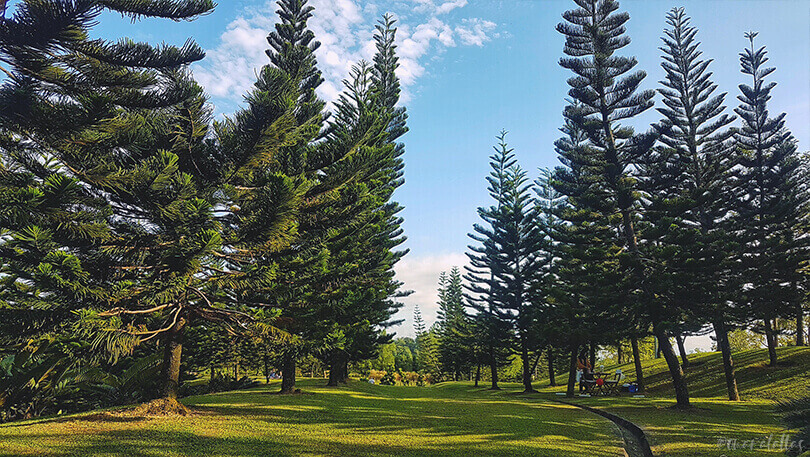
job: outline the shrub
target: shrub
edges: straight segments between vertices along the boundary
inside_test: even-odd
[[[396,378],[394,373],[387,373],[380,379],[379,384],[382,385],[395,385],[396,383]]]
[[[213,378],[208,385],[208,392],[215,392],[245,389],[261,385],[261,383],[257,382],[246,376],[244,376],[238,380],[228,374],[215,372]]]
[[[376,382],[375,383],[379,384],[382,378],[386,375],[385,371],[374,370],[370,370],[369,372],[368,379],[372,379]]]
[[[405,372],[404,374],[403,372],[404,378],[404,382],[408,384],[409,385],[419,385],[418,380],[420,379],[420,375],[418,373],[414,372]]]

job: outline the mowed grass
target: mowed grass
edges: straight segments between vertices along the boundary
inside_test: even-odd
[[[433,456],[622,456],[620,435],[609,421],[585,411],[534,396],[527,398],[516,393],[516,388],[502,392],[491,392],[463,383],[452,383],[423,388],[411,387],[377,386],[356,382],[341,388],[325,388],[323,380],[308,380],[300,383],[306,394],[289,396],[274,395],[277,385],[249,390],[190,397],[183,402],[200,412],[191,417],[139,418],[94,413],[0,425],[0,455],[75,456],[87,455],[100,456]]]
[[[810,394],[810,347],[783,347],[777,349],[780,363],[777,367],[769,367],[767,349],[757,349],[734,353],[733,357],[739,391],[743,399],[759,399],[782,400]],[[721,355],[718,351],[691,355],[689,359],[692,364],[685,372],[690,394],[694,397],[725,397],[727,393]],[[669,372],[665,360],[661,358],[642,362],[648,395],[673,397],[674,393]],[[630,363],[619,366],[606,367],[607,372],[619,368],[632,380],[636,379],[634,364]]]
[[[694,408],[686,411],[671,408],[674,402],[670,399],[654,398],[634,398],[626,396],[617,398],[611,397],[574,398],[566,401],[591,406],[618,415],[640,426],[645,432],[655,455],[671,457],[703,456],[710,457],[748,457],[768,455],[776,456],[784,454],[781,443],[783,438],[790,439],[775,410],[774,402],[766,400],[753,400],[741,402],[731,402],[720,399],[697,398],[692,401]]]
[[[715,456],[742,457],[766,455],[784,455],[783,448],[790,439],[775,408],[777,401],[808,395],[810,383],[810,347],[786,347],[777,349],[781,364],[775,368],[767,366],[767,349],[758,349],[733,354],[739,389],[743,402],[728,402],[721,356],[718,352],[690,355],[691,365],[685,372],[694,408],[687,411],[673,410],[674,394],[665,359],[643,361],[647,385],[646,398],[633,398],[628,394],[618,397],[573,398],[571,402],[595,407],[620,416],[638,425],[646,432],[655,456]],[[630,364],[606,367],[606,372],[621,368],[630,381],[636,379],[634,365]],[[546,398],[556,398],[556,393],[564,391],[565,387],[541,388]],[[557,382],[565,382],[565,376]]]
[[[142,418],[93,413],[0,425],[0,456],[38,455],[47,456],[182,456],[205,455],[234,456],[577,456],[621,456],[621,441],[615,427],[603,418],[555,401],[563,387],[543,388],[540,394],[521,396],[517,384],[504,384],[504,391],[493,392],[464,383],[447,383],[425,388],[377,386],[356,382],[341,388],[323,388],[324,380],[307,380],[300,383],[306,394],[291,396],[273,395],[278,383],[256,389],[186,398],[184,402],[199,411],[196,416],[177,418]],[[694,354],[687,375],[695,408],[689,411],[674,410],[668,371],[664,359],[644,361],[649,398],[576,398],[571,401],[602,409],[634,422],[645,430],[656,456],[678,457],[697,456],[739,456],[782,455],[784,431],[774,401],[806,394],[810,379],[810,348],[779,348],[782,365],[768,368],[764,349],[734,354],[743,402],[727,402],[719,353]],[[620,367],[634,380],[632,364]]]

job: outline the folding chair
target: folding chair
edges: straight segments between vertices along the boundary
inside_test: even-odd
[[[605,380],[603,388],[605,395],[620,395],[621,390],[620,389],[621,382],[625,379],[625,375],[620,371],[622,370],[617,370],[616,372],[610,380]]]

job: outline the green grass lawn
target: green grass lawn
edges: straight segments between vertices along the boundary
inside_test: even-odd
[[[307,395],[283,396],[269,394],[278,386],[186,398],[184,402],[201,412],[191,417],[147,419],[106,415],[95,413],[59,418],[44,419],[0,425],[0,456],[30,455],[45,456],[89,455],[100,456],[362,456],[621,456],[621,440],[615,427],[607,420],[576,408],[537,398],[525,398],[510,390],[496,393],[474,388],[469,384],[454,383],[422,388],[410,387],[376,386],[355,382],[345,388],[325,388],[323,379],[301,382]]]
[[[301,381],[305,395],[283,396],[270,394],[278,389],[277,382],[257,389],[184,398],[199,414],[177,418],[143,418],[94,413],[13,423],[0,425],[0,457],[24,455],[60,456],[79,455],[114,456],[373,456],[621,456],[621,440],[616,428],[605,419],[579,409],[555,402],[564,387],[542,388],[539,394],[522,396],[518,384],[505,384],[502,392],[493,392],[464,383],[446,383],[424,388],[383,386],[354,382],[348,387],[326,389],[324,379]],[[687,375],[695,409],[686,412],[674,410],[668,375],[663,359],[643,362],[648,382],[648,398],[576,398],[571,401],[607,410],[643,427],[657,457],[782,455],[779,445],[784,430],[774,409],[775,401],[806,394],[810,369],[810,348],[781,348],[778,353],[785,365],[775,368],[766,367],[764,349],[735,354],[740,390],[745,401],[737,403],[724,401],[725,388],[718,353],[696,354]],[[620,367],[634,380],[632,364]]]
[[[749,350],[733,354],[739,391],[743,399],[760,399],[781,400],[810,394],[810,347],[783,347],[777,349],[780,365],[776,367],[767,366],[768,357],[766,349]],[[714,397],[721,398],[727,396],[720,352],[692,354],[689,359],[693,365],[685,371],[690,393],[694,397]],[[674,397],[669,373],[665,360],[661,358],[642,362],[648,395]],[[634,364],[630,363],[619,366],[606,367],[607,372],[620,368],[631,379],[636,379]],[[559,382],[564,382],[566,376]]]
[[[767,367],[767,349],[757,349],[734,354],[739,391],[744,401],[730,402],[726,400],[726,389],[720,353],[693,354],[689,360],[694,364],[685,371],[694,409],[686,412],[671,409],[674,403],[671,379],[664,359],[643,361],[647,386],[646,399],[631,398],[628,394],[618,398],[575,398],[573,402],[595,407],[623,417],[644,429],[656,456],[739,456],[782,455],[780,441],[785,431],[775,410],[776,401],[807,395],[810,382],[810,348],[783,347],[778,349],[780,367]],[[634,365],[630,364],[606,367],[606,372],[621,368],[631,381],[635,379]],[[555,393],[565,391],[564,385],[556,388],[542,387],[545,398],[555,398]],[[558,382],[564,383],[567,377],[563,376]]]
[[[731,402],[720,399],[699,398],[693,400],[694,409],[687,411],[672,409],[673,400],[658,398],[634,398],[626,396],[618,398],[607,397],[575,398],[570,402],[596,407],[624,418],[640,426],[645,431],[655,456],[751,457],[765,455],[784,455],[778,445],[785,431],[774,409],[774,402],[766,400],[755,400],[740,402]],[[769,438],[772,445],[767,445]]]

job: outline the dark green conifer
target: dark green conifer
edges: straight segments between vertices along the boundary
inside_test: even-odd
[[[775,67],[763,67],[768,60],[765,47],[755,48],[754,43],[757,32],[749,32],[745,35],[751,45],[740,55],[742,73],[752,78],[752,85],[741,84],[738,98],[741,104],[735,111],[742,120],[742,126],[735,136],[739,147],[738,161],[739,165],[735,170],[735,183],[738,187],[735,203],[737,222],[735,234],[742,242],[739,273],[750,286],[745,289],[745,301],[750,317],[762,319],[762,330],[766,336],[770,365],[775,366],[778,362],[776,350],[777,336],[774,320],[780,317],[789,317],[801,299],[798,295],[799,267],[800,251],[804,249],[803,243],[793,231],[800,216],[799,186],[796,181],[799,163],[796,142],[785,126],[785,112],[770,118],[768,105],[775,82],[766,83],[764,79],[775,71]]]
[[[471,263],[465,267],[464,279],[467,292],[467,304],[473,311],[474,324],[479,333],[481,345],[484,349],[484,360],[490,365],[491,383],[491,390],[499,390],[498,369],[507,362],[508,348],[512,329],[509,321],[500,313],[498,299],[499,281],[497,277],[500,249],[494,239],[499,226],[499,219],[501,215],[501,204],[506,194],[505,186],[508,170],[516,164],[513,152],[505,143],[506,132],[502,132],[498,137],[499,143],[495,148],[495,152],[490,158],[490,166],[492,170],[487,178],[489,194],[496,204],[486,207],[478,207],[478,213],[484,224],[474,224],[472,233],[467,235],[478,245],[469,245],[467,255]]]
[[[667,362],[676,392],[678,407],[689,407],[689,397],[681,366],[668,337],[668,322],[658,315],[659,303],[653,303],[654,295],[650,287],[652,278],[640,250],[637,225],[640,215],[638,182],[633,175],[633,166],[647,156],[656,138],[654,133],[636,135],[631,128],[620,125],[620,121],[636,116],[653,106],[653,91],[636,91],[647,73],[640,71],[629,73],[637,63],[635,59],[616,55],[617,51],[629,44],[630,38],[625,35],[625,24],[629,19],[627,12],[616,12],[620,5],[614,0],[574,0],[578,7],[563,14],[566,23],[559,24],[557,30],[566,35],[565,53],[570,56],[560,60],[560,65],[576,73],[568,82],[571,87],[569,95],[581,103],[581,126],[588,138],[591,147],[599,151],[604,185],[600,192],[607,206],[602,211],[615,225],[619,235],[614,242],[623,252],[618,256],[627,274],[625,284],[629,289],[618,297],[630,306],[626,310],[649,319]]]
[[[442,272],[439,277],[438,302],[439,307],[436,325],[440,340],[439,360],[443,371],[454,380],[460,380],[462,375],[468,371],[473,360],[469,344],[471,340],[471,323],[469,317],[466,313],[464,303],[464,291],[461,274],[457,267],[453,267],[448,277],[447,272]]]
[[[644,217],[644,238],[649,248],[649,256],[657,265],[653,272],[658,278],[653,284],[658,301],[658,320],[670,322],[669,333],[679,338],[683,330],[699,331],[705,322],[712,322],[723,356],[729,397],[735,401],[738,397],[731,355],[727,342],[727,326],[733,315],[728,305],[737,286],[731,282],[730,262],[726,261],[733,244],[728,234],[724,222],[729,211],[729,170],[733,166],[734,144],[730,139],[734,131],[728,127],[735,117],[723,113],[726,93],[714,94],[717,87],[708,68],[712,60],[703,60],[696,37],[698,30],[690,24],[683,8],[675,8],[666,15],[669,28],[664,30],[663,65],[666,75],[659,90],[666,106],[657,109],[665,118],[656,126],[662,146],[654,149],[639,166],[639,172],[644,178],[644,190],[648,196]]]

